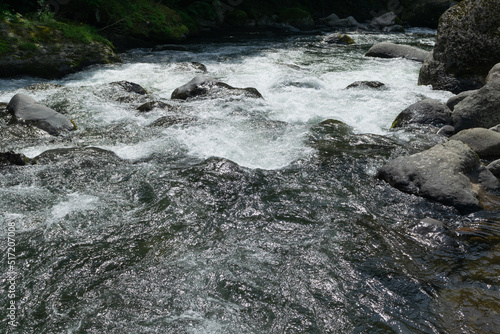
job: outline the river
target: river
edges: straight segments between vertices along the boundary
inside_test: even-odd
[[[427,96],[444,102],[453,94],[416,85],[420,64],[409,60],[368,58],[363,55],[377,41],[390,41],[432,48],[436,32],[416,28],[404,34],[353,33],[355,46],[324,45],[321,34],[288,36],[264,35],[221,38],[216,41],[186,44],[187,51],[154,51],[139,49],[122,54],[123,64],[92,67],[46,85],[30,86],[45,81],[34,78],[0,80],[0,102],[8,102],[14,94],[22,92],[74,119],[79,129],[69,136],[52,137],[37,133],[17,138],[6,133],[6,122],[2,122],[1,152],[12,150],[33,158],[42,155],[37,165],[2,168],[0,175],[0,208],[2,251],[7,243],[9,227],[15,230],[15,282],[10,281],[7,252],[1,252],[1,284],[5,291],[14,283],[17,327],[8,325],[8,294],[0,295],[1,332],[28,333],[495,333],[500,327],[500,249],[492,235],[498,232],[498,213],[483,211],[463,217],[455,209],[400,192],[375,178],[376,170],[393,157],[418,152],[445,139],[427,131],[389,129],[393,120],[403,109]],[[209,75],[236,87],[255,87],[263,94],[263,100],[235,96],[185,101],[170,100],[171,92],[201,73],[198,63],[205,64]],[[124,80],[141,85],[149,94],[138,96],[124,92],[110,83]],[[387,85],[382,89],[345,87],[358,80],[377,80]],[[170,104],[168,110],[158,108],[146,113],[137,111],[138,105],[155,100]],[[457,231],[474,231],[474,225],[489,226],[491,234],[460,238]],[[420,221],[426,217],[444,221],[445,228],[434,230]],[[345,123],[318,124],[330,118]]]

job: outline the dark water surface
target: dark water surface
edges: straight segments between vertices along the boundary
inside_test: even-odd
[[[57,82],[63,86],[34,91],[21,88],[38,80],[28,79],[1,82],[0,101],[7,102],[17,92],[24,92],[73,118],[80,128],[72,136],[51,138],[39,134],[17,139],[2,122],[2,151],[13,149],[33,157],[41,153],[38,165],[2,168],[0,176],[1,261],[0,332],[13,333],[499,333],[500,323],[500,257],[498,212],[490,210],[462,217],[452,208],[399,192],[375,178],[376,170],[391,158],[419,151],[444,140],[426,132],[398,133],[389,131],[390,123],[403,108],[425,96],[445,100],[451,95],[416,86],[419,65],[405,60],[375,60],[362,57],[372,42],[385,39],[425,46],[432,45],[433,35],[409,34],[405,35],[355,35],[359,45],[349,49],[324,47],[317,36],[237,40],[215,45],[193,44],[187,53],[138,50],[128,53],[124,65],[95,68]],[[182,103],[167,100],[172,90],[198,74],[191,61],[207,64],[209,74],[238,87],[256,86],[266,99],[223,98]],[[9,288],[12,284],[7,250],[9,226],[15,226],[15,299],[17,328],[9,325]],[[127,80],[139,83],[151,93],[148,97],[135,97],[109,88],[109,81]],[[342,89],[357,79],[379,79],[389,87],[383,91]],[[146,99],[172,103],[175,109],[141,114],[134,109]],[[351,127],[335,124],[320,126],[316,124],[331,118],[340,119]],[[444,221],[444,227],[431,226],[420,221],[427,217]],[[165,115],[177,120],[173,126],[155,123]]]

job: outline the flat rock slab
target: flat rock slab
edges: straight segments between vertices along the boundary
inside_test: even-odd
[[[365,55],[370,57],[389,58],[403,58],[416,61],[423,62],[425,58],[429,55],[428,51],[411,46],[408,45],[396,44],[388,42],[381,42],[373,45]]]
[[[18,122],[33,125],[47,132],[52,135],[58,135],[63,132],[76,130],[76,127],[70,119],[63,115],[39,103],[27,95],[19,93],[14,96],[10,101],[8,105],[8,109]]]
[[[227,96],[242,95],[253,98],[262,98],[262,96],[257,89],[251,87],[247,88],[235,88],[223,82],[218,81],[212,78],[201,75],[199,75],[186,84],[175,89],[171,96],[172,99],[178,99],[185,100],[189,98],[202,97],[222,97]]]
[[[475,152],[462,142],[453,139],[442,144],[437,145],[428,150],[409,156],[403,156],[389,162],[378,171],[377,177],[387,182],[392,186],[404,192],[427,198],[448,205],[453,206],[463,213],[475,212],[481,209],[480,201],[477,192],[498,190],[500,186],[499,182],[482,164]]]
[[[480,158],[489,159],[500,159],[500,133],[489,129],[481,128],[474,128],[461,131],[450,138],[452,140],[457,140],[462,142],[466,144],[474,151],[478,154]]]

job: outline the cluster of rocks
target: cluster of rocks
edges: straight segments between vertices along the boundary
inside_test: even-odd
[[[453,206],[465,213],[480,210],[483,201],[491,201],[492,196],[500,195],[500,184],[497,178],[500,174],[500,77],[500,64],[496,64],[490,71],[487,84],[480,89],[464,92],[449,99],[446,104],[430,99],[425,99],[409,106],[399,114],[393,124],[393,128],[412,126],[430,126],[439,129],[438,134],[452,135],[449,140],[430,149],[410,156],[400,157],[391,161],[379,170],[378,177],[386,181],[393,186],[405,192],[428,198],[444,204]]]
[[[463,213],[480,210],[487,202],[500,202],[500,184],[497,178],[500,174],[500,55],[500,2],[485,0],[465,0],[449,9],[441,18],[435,47],[425,58],[419,77],[419,84],[429,84],[435,89],[447,90],[456,94],[444,104],[435,100],[426,99],[413,104],[400,113],[393,124],[393,128],[413,126],[428,126],[440,128],[437,133],[450,136],[449,140],[430,149],[410,156],[397,158],[381,168],[377,176],[402,191],[431,199],[444,204],[453,206]]]
[[[18,93],[12,97],[8,104],[0,104],[0,113],[3,138],[7,140],[18,137],[37,138],[55,136],[67,136],[78,128],[75,122],[63,114],[36,101],[30,96],[23,93]],[[162,101],[153,100],[146,90],[138,84],[126,81],[119,81],[100,86],[93,92],[98,96],[121,103],[135,104],[138,112],[144,113],[159,110],[166,112],[166,116],[161,117],[151,124],[152,127],[167,127],[178,124],[188,124],[197,120],[184,114],[179,108]],[[242,88],[236,88],[208,76],[198,75],[186,84],[174,90],[171,97],[172,100],[204,99],[209,98],[233,98],[237,97],[250,98],[263,98],[258,90],[252,87]],[[9,151],[0,154],[0,166],[11,165],[23,165],[37,163],[39,159],[30,159],[23,155]],[[62,86],[51,84],[41,84],[24,87],[29,91],[51,88],[61,88]]]
[[[365,23],[359,23],[354,17],[350,16],[346,18],[340,19],[336,14],[332,14],[320,20],[325,24],[332,27],[339,28],[355,29],[375,31],[392,32],[404,32],[404,27],[400,24],[402,23],[395,13],[391,11],[376,17],[369,21]]]

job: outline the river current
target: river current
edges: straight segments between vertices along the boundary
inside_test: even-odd
[[[5,167],[0,172],[1,284],[5,292],[15,282],[15,298],[0,294],[0,332],[22,333],[495,333],[500,327],[500,257],[498,212],[484,211],[464,217],[454,209],[395,190],[375,177],[377,169],[391,158],[420,151],[445,140],[429,130],[390,130],[392,121],[405,107],[426,97],[446,101],[453,94],[416,85],[421,63],[403,59],[365,58],[364,53],[377,41],[392,41],[431,49],[435,31],[413,29],[404,34],[352,34],[355,46],[333,46],[322,43],[323,35],[233,37],[186,45],[187,51],[133,50],[121,55],[124,63],[93,67],[50,83],[34,78],[0,80],[0,102],[8,102],[16,93],[23,92],[73,119],[79,128],[73,135],[54,137],[37,133],[19,137],[6,134],[7,125],[2,121],[1,153],[11,150],[39,160],[37,165]],[[264,99],[235,96],[183,101],[169,100],[172,91],[202,73],[199,62],[207,67],[206,74],[236,87],[256,87]],[[15,227],[15,279],[13,283],[7,254],[8,226]],[[109,83],[125,80],[141,85],[149,94],[138,96]],[[384,89],[345,87],[360,79],[384,82]],[[147,101],[161,101],[171,106],[141,113],[136,108]],[[17,328],[8,324],[9,301],[15,300]],[[445,227],[437,228],[420,222],[427,217],[443,221]]]

